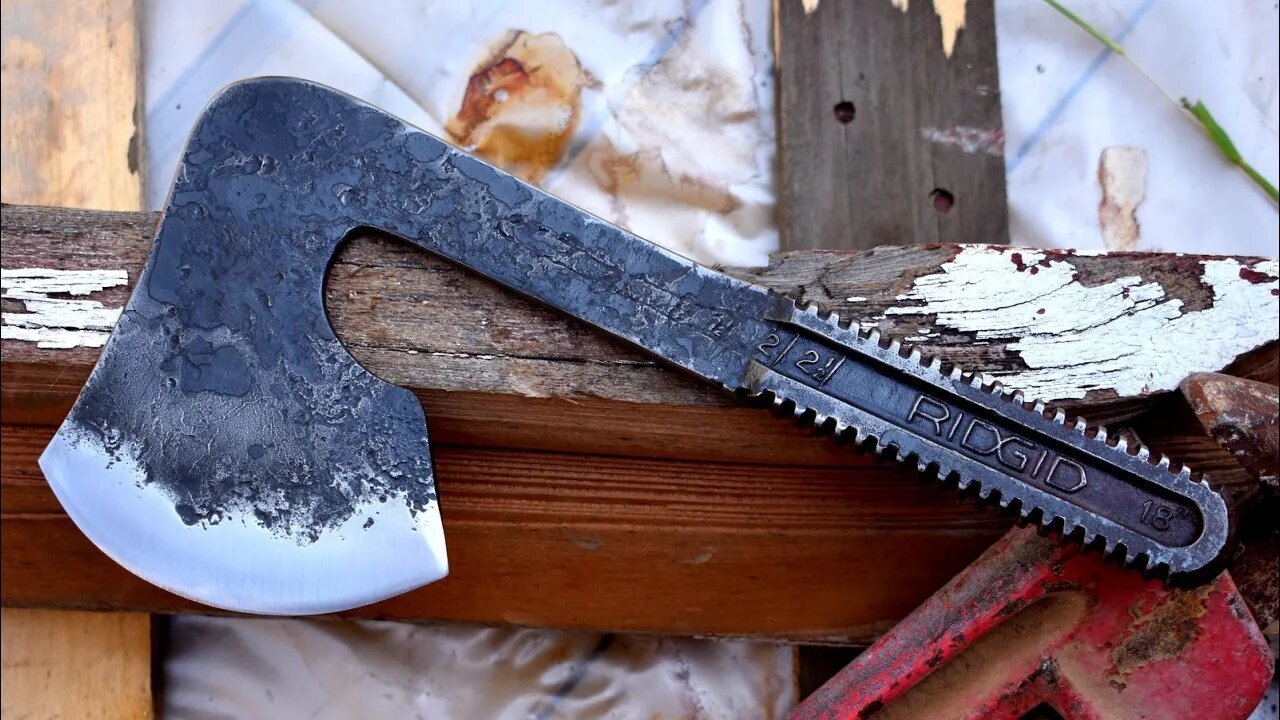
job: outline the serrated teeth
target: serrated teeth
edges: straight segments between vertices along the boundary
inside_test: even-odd
[[[792,415],[801,422],[813,419],[815,432],[833,431],[841,443],[852,443],[861,451],[874,453],[881,459],[893,458],[901,465],[914,468],[938,483],[954,487],[966,497],[975,497],[988,508],[997,505],[1011,517],[1016,515],[1022,522],[1036,524],[1042,533],[1054,533],[1081,543],[1092,551],[1101,547],[1108,556],[1119,551],[1127,564],[1143,558],[1144,569],[1158,568],[1160,560],[1169,561],[1158,551],[1154,559],[1132,551],[1121,542],[1108,538],[1105,530],[1092,528],[1087,515],[1064,500],[1040,506],[1019,496],[1021,490],[1017,483],[1010,485],[996,477],[989,482],[980,478],[966,477],[954,467],[948,467],[948,457],[944,452],[940,458],[926,445],[900,444],[896,442],[885,443],[877,434],[865,433],[859,428],[832,416],[804,407],[773,392],[767,392],[780,416]],[[1068,415],[1063,408],[1054,408],[1051,414],[1043,401],[1029,400],[1023,391],[1006,387],[1000,382],[980,372],[966,373],[959,365],[948,363],[936,356],[926,358],[918,347],[906,347],[897,340],[884,337],[874,325],[859,331],[858,342],[874,343],[878,350],[890,352],[943,375],[958,384],[963,382],[993,395],[1003,395],[1019,404],[1019,412],[1028,409],[1063,426],[1068,426]],[[1108,444],[1110,433],[1104,425],[1090,427],[1084,418],[1076,416],[1070,426],[1083,435]],[[1151,463],[1152,451],[1135,441],[1135,455]],[[1114,448],[1129,452],[1129,440],[1117,432]],[[1190,468],[1180,466],[1176,473],[1191,482]],[[1159,455],[1158,464],[1169,471],[1171,463],[1167,456]],[[839,323],[839,315],[832,313],[821,316]],[[817,315],[817,306],[808,305],[804,310]],[[942,384],[935,375],[926,381]],[[1209,487],[1206,480],[1196,477],[1203,486]]]

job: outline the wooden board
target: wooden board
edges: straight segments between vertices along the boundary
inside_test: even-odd
[[[4,71],[0,76],[3,97],[2,176],[1,200],[17,202],[113,210],[138,210],[143,202],[144,149],[141,118],[140,52],[134,0],[3,0],[1,52]]]
[[[134,0],[4,0],[0,5],[0,87],[3,128],[0,138],[0,200],[116,210],[140,210],[143,202],[140,48]],[[5,608],[0,625],[3,629],[2,713],[5,717],[127,719],[152,717],[151,619],[147,614],[36,611]],[[57,558],[49,558],[51,572],[64,571]],[[10,430],[0,430],[7,445]]]
[[[451,556],[450,579],[357,612],[364,616],[852,642],[869,640],[975,557],[1007,524],[915,479],[753,409],[740,407],[620,344],[418,251],[384,239],[358,239],[341,250],[330,274],[327,301],[336,332],[371,371],[415,390],[428,412]],[[60,511],[34,460],[73,400],[99,352],[96,347],[42,348],[34,341],[4,339],[0,406],[7,424],[0,477],[0,594],[6,603],[175,611],[198,609],[145,583],[103,558]],[[1012,378],[1029,371],[1018,345],[1036,333],[981,340],[967,320],[987,319],[996,290],[1040,275],[1005,258],[1013,249],[938,246],[855,253],[796,253],[782,257],[770,268],[743,274],[906,336],[932,327],[929,349]],[[1079,293],[1123,277],[1158,286],[1194,310],[1168,315],[1203,321],[1196,363],[1216,370],[1237,360],[1263,374],[1274,370],[1275,261],[1131,255],[1105,257],[1056,256],[1039,269],[1047,275],[1070,263]],[[124,302],[145,259],[156,216],[10,206],[0,209],[0,266],[11,279],[14,270],[123,271],[124,281],[80,298],[118,309]],[[1161,383],[1181,380],[1181,367],[1161,365],[1141,393],[1091,390],[1070,401],[1077,407],[1129,418],[1157,401]],[[937,282],[966,273],[973,262],[989,274],[949,300],[960,316],[932,310]],[[1249,294],[1256,284],[1263,299],[1250,320],[1232,320],[1235,304],[1214,301],[1215,281],[1224,295]],[[1206,268],[1230,261],[1259,282],[1205,279]],[[1087,362],[1068,368],[1065,349],[1060,388],[1096,369]],[[22,299],[2,298],[7,321],[29,309]],[[1115,335],[1129,338],[1131,312],[1119,312]],[[1241,326],[1254,330],[1255,345],[1236,351]],[[1072,313],[1070,294],[1048,303],[1054,312]],[[83,329],[69,312],[60,321]]]
[[[1007,242],[1007,209],[993,0],[975,0],[941,3],[871,0],[850,3],[837,0],[775,0],[779,82],[780,227],[784,249],[860,249],[893,244]],[[949,58],[945,48],[949,37],[954,44]]]
[[[3,636],[3,695],[0,712],[5,718],[82,718],[86,720],[120,720],[152,717],[150,659],[152,650],[148,615],[136,613],[112,613],[4,608],[0,613]]]

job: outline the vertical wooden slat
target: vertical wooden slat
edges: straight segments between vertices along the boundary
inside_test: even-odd
[[[993,0],[774,0],[779,93],[778,146],[780,159],[779,218],[783,249],[867,249],[880,245],[1007,242],[1007,210]],[[809,694],[857,652],[802,645],[796,653],[802,696]],[[959,20],[958,11],[965,18],[962,30],[947,26]]]
[[[961,243],[1002,243],[1007,241],[1007,212],[993,0],[944,1],[862,0],[857,2],[777,0],[779,87],[780,214],[783,249],[863,249],[886,244]],[[950,58],[944,51],[944,19],[956,18],[963,11],[964,25],[955,36]]]
[[[133,0],[2,0],[2,40],[2,182],[0,194],[2,201],[117,210],[141,210],[143,199],[140,60],[136,6]],[[128,720],[153,716],[151,618],[148,614],[75,612],[5,608],[0,616],[3,653],[1,714],[5,717]]]

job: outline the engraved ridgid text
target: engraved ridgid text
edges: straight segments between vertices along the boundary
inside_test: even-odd
[[[1073,493],[1084,488],[1088,482],[1087,472],[1084,466],[1015,434],[976,417],[971,416],[925,394],[919,394],[905,418],[907,426],[921,428],[972,455],[993,459],[1005,467],[1032,480],[1039,480],[1060,492]]]

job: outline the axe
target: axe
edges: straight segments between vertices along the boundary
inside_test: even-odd
[[[341,346],[326,317],[322,286],[335,249],[351,234],[368,228],[390,233],[641,347],[689,373],[869,449],[889,454],[1012,513],[1156,574],[1191,577],[1208,573],[1229,545],[1226,506],[1209,485],[1148,452],[1008,391],[792,300],[700,266],[566,204],[378,110],[331,89],[294,79],[266,78],[232,84],[210,102],[192,131],[168,197],[150,258],[86,386],[39,462],[60,502],[88,537],[121,565],[165,589],[215,607],[256,613],[303,614],[337,611],[387,598],[444,576],[448,568],[423,410],[412,393],[369,374]]]

